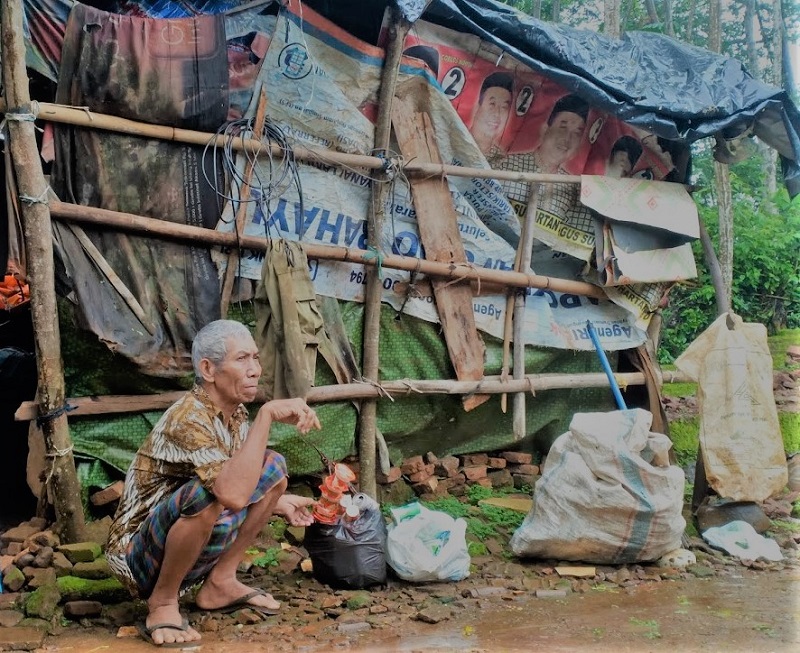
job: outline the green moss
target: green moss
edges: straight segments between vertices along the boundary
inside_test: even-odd
[[[57,579],[56,583],[64,601],[85,600],[95,600],[105,603],[112,603],[130,600],[130,594],[116,578],[110,578],[99,580],[93,580],[81,578],[74,576],[63,576]]]
[[[56,585],[44,585],[29,595],[25,603],[25,612],[28,617],[36,617],[47,620],[51,619],[54,615],[61,598],[61,594]]]
[[[360,592],[355,594],[346,601],[346,607],[351,610],[356,610],[361,608],[366,607],[371,604],[371,597],[369,593],[365,592]]]
[[[488,550],[483,542],[474,541],[470,541],[468,544],[468,552],[471,557],[478,557],[483,556],[488,554]]]

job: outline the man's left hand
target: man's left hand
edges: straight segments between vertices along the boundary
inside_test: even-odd
[[[284,517],[291,526],[300,527],[309,526],[315,521],[309,509],[315,503],[314,499],[291,494],[283,494],[278,500],[274,509],[274,513],[279,516]]]

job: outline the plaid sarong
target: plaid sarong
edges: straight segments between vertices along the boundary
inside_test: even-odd
[[[145,520],[131,540],[127,548],[126,561],[136,584],[140,598],[146,599],[152,591],[158,578],[163,557],[168,532],[179,518],[197,515],[216,500],[213,494],[202,486],[199,478],[194,477],[157,505]],[[261,476],[247,506],[237,513],[225,508],[215,523],[211,535],[194,566],[184,579],[181,589],[185,590],[203,579],[211,570],[220,556],[227,550],[236,538],[239,528],[246,518],[249,506],[259,501],[278,483],[287,476],[286,462],[282,455],[268,449],[265,455]]]

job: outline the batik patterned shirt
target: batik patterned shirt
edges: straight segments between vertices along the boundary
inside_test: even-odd
[[[243,405],[239,405],[226,425],[221,409],[215,406],[208,394],[201,386],[195,385],[192,390],[170,407],[160,419],[137,452],[126,476],[124,490],[110,530],[107,551],[107,558],[112,569],[125,576],[129,575],[125,555],[129,542],[153,508],[191,478],[197,476],[205,488],[213,493],[214,485],[222,467],[243,444],[249,427],[247,411]]]

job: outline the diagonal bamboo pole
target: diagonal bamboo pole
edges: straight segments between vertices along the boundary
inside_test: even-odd
[[[55,293],[51,220],[47,202],[48,187],[43,174],[36,143],[25,61],[22,0],[3,0],[0,16],[2,35],[2,69],[8,120],[9,140],[18,187],[28,265],[28,279],[31,290],[31,308],[37,357],[39,410],[40,423],[50,464],[45,486],[54,504],[57,520],[56,527],[66,541],[75,542],[83,538],[84,518],[79,481],[76,473],[65,411],[65,391]]]

